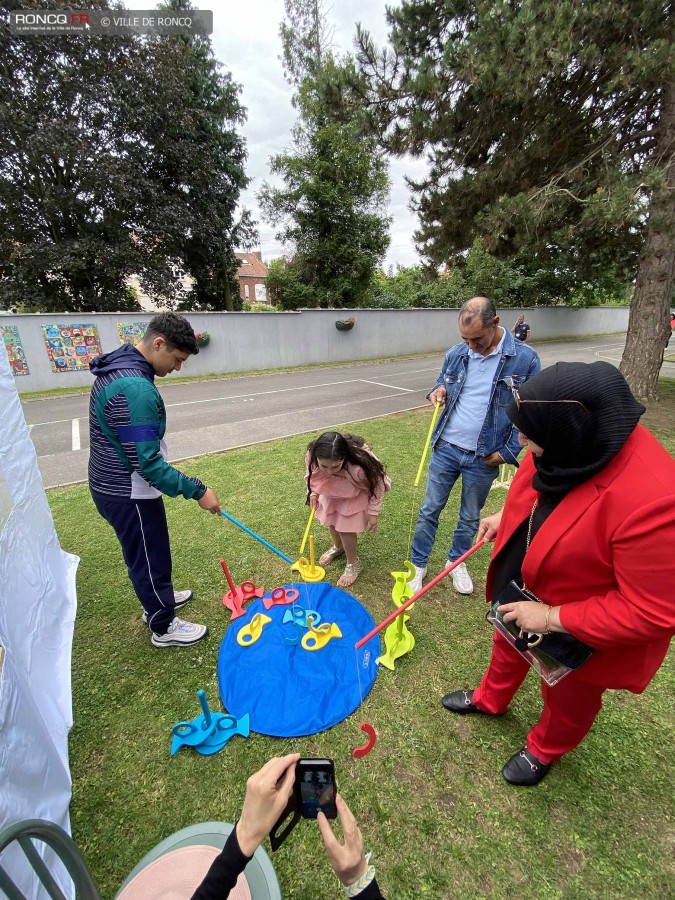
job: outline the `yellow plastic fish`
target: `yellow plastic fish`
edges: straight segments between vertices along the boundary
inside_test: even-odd
[[[313,616],[307,616],[307,623],[309,630],[302,639],[302,647],[310,652],[321,649],[333,638],[337,638],[342,637],[342,633],[336,623],[325,623],[316,628],[313,627]]]
[[[260,613],[256,613],[253,617],[248,625],[243,626],[239,631],[237,635],[237,641],[240,645],[245,647],[253,644],[259,639],[266,624],[273,620],[269,617]]]

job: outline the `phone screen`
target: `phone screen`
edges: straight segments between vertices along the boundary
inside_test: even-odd
[[[320,809],[328,818],[333,819],[337,817],[337,810],[335,801],[336,793],[335,773],[333,761],[329,759],[300,759],[296,767],[296,788],[301,815],[306,818],[316,818]]]

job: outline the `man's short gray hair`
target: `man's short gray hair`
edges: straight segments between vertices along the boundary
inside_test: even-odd
[[[480,296],[472,298],[464,303],[460,310],[459,318],[462,323],[470,326],[475,319],[479,319],[484,326],[490,326],[497,314],[496,308],[494,302],[488,298]]]

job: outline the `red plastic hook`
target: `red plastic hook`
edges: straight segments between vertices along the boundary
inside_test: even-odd
[[[368,754],[373,748],[376,742],[377,734],[374,728],[370,724],[363,722],[359,724],[361,730],[368,735],[368,741],[364,746],[353,749],[352,754],[353,758],[361,758]]]

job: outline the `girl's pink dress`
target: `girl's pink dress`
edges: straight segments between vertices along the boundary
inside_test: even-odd
[[[391,480],[388,475],[379,483],[373,496],[369,498],[369,485],[362,466],[346,463],[336,475],[321,472],[317,467],[311,474],[311,485],[308,468],[305,475],[305,480],[311,487],[311,491],[319,496],[316,517],[322,525],[334,527],[338,532],[359,533],[365,532],[369,515],[379,516],[384,494],[391,486]],[[305,458],[306,468],[311,454],[307,453]],[[370,450],[364,446],[365,450],[374,456]]]

